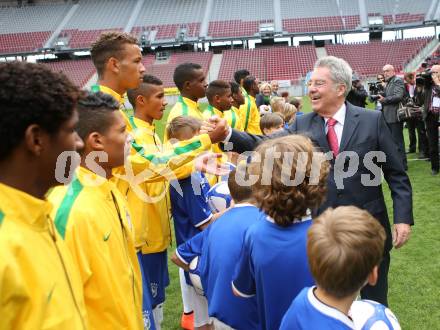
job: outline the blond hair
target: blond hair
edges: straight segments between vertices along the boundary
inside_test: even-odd
[[[353,206],[342,206],[335,209],[328,209],[315,220],[308,232],[307,252],[311,271],[319,287],[334,297],[343,298],[353,294],[362,288],[373,268],[380,263],[383,253],[386,236],[382,225],[366,211]]]
[[[263,90],[267,87],[269,87],[270,93],[272,92],[272,88],[270,84],[268,82],[264,82],[259,86],[259,90],[261,94],[263,94]]]
[[[201,129],[202,121],[196,118],[188,116],[177,116],[167,125],[166,132],[168,140],[175,139],[179,139],[182,130],[189,129],[194,135]]]
[[[294,105],[289,103],[285,103],[283,107],[281,112],[283,115],[285,119],[285,123],[290,124],[294,121],[296,117],[297,109]]]

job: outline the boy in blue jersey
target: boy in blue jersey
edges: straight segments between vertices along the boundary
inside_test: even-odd
[[[174,222],[175,234],[177,244],[179,245],[184,243],[204,229],[212,222],[219,217],[221,213],[213,214],[207,202],[207,194],[210,188],[208,181],[203,173],[196,171],[186,178],[170,182],[170,191],[171,209]],[[188,309],[191,305],[194,312],[194,329],[209,329],[210,324],[207,302],[205,298],[196,294],[189,281],[188,275],[180,271],[182,295]],[[179,141],[188,139],[198,134],[201,127],[202,122],[194,117],[186,116],[177,116],[169,124],[167,128],[167,136],[170,141]]]
[[[321,204],[325,197],[327,176],[329,166],[322,153],[314,152],[314,146],[309,138],[298,135],[292,135],[266,141],[257,147],[255,157],[250,164],[249,173],[255,182],[252,186],[253,195],[259,208],[265,213],[257,223],[249,228],[244,238],[241,254],[232,283],[234,294],[246,298],[256,296],[258,313],[262,329],[278,329],[282,318],[292,300],[304,287],[313,285],[314,281],[308,266],[306,250],[307,231],[312,223],[309,210]]]
[[[208,299],[209,315],[213,321],[214,329],[255,329],[259,327],[256,298],[244,299],[234,296],[230,288],[230,282],[240,255],[242,243],[246,230],[261,218],[261,213],[254,204],[250,185],[242,185],[239,179],[245,179],[245,168],[239,166],[237,171],[233,170],[230,174],[228,180],[229,189],[235,205],[204,231],[185,243],[179,246],[171,260],[181,267],[187,269],[189,263],[195,256],[199,256],[199,271],[205,295]]]
[[[327,210],[315,220],[308,233],[307,250],[310,268],[318,286],[304,288],[290,306],[282,321],[280,329],[286,330],[325,329],[343,330],[348,329],[354,329],[354,325],[348,314],[351,305],[358,295],[362,287],[367,284],[375,285],[378,277],[378,269],[383,253],[385,238],[384,227],[366,211],[352,206],[345,206]]]

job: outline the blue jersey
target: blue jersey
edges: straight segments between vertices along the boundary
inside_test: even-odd
[[[203,174],[199,172],[194,172],[190,177],[176,181],[171,182],[170,187],[170,191],[171,209],[174,222],[175,234],[177,245],[179,245],[185,242],[195,235],[200,232],[199,227],[207,222],[211,220],[212,214],[207,201],[207,194],[210,188],[208,181]],[[182,195],[175,189],[177,183],[180,186]]]
[[[312,222],[310,218],[304,219],[300,222],[296,222],[287,227],[277,226],[270,218],[263,214],[261,220],[248,229],[244,240],[240,258],[232,283],[238,294],[247,298],[256,295],[259,318],[263,329],[278,329],[282,318],[293,300],[304,287],[313,285],[314,281],[309,269],[306,251],[307,232]]]
[[[304,288],[294,300],[285,315],[280,326],[280,330],[300,330],[317,329],[340,330],[347,330],[354,329],[354,325],[351,319],[340,311],[321,302],[315,297],[314,292],[315,287]]]
[[[231,283],[235,268],[239,259],[243,240],[247,229],[261,219],[261,213],[258,208],[249,204],[238,204],[218,219],[210,226],[209,230],[206,234],[203,249],[200,270],[203,284],[209,307],[209,315],[216,318],[226,324],[235,329],[255,329],[259,328],[256,298],[244,299],[234,296],[231,289]]]

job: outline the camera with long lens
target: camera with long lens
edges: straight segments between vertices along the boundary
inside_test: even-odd
[[[381,82],[379,81],[374,82],[368,83],[368,87],[371,100],[374,101],[378,100],[380,96],[384,96],[384,88]]]

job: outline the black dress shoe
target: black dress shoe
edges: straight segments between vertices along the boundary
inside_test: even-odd
[[[431,175],[433,175],[434,176],[439,174],[439,170],[432,170]]]

